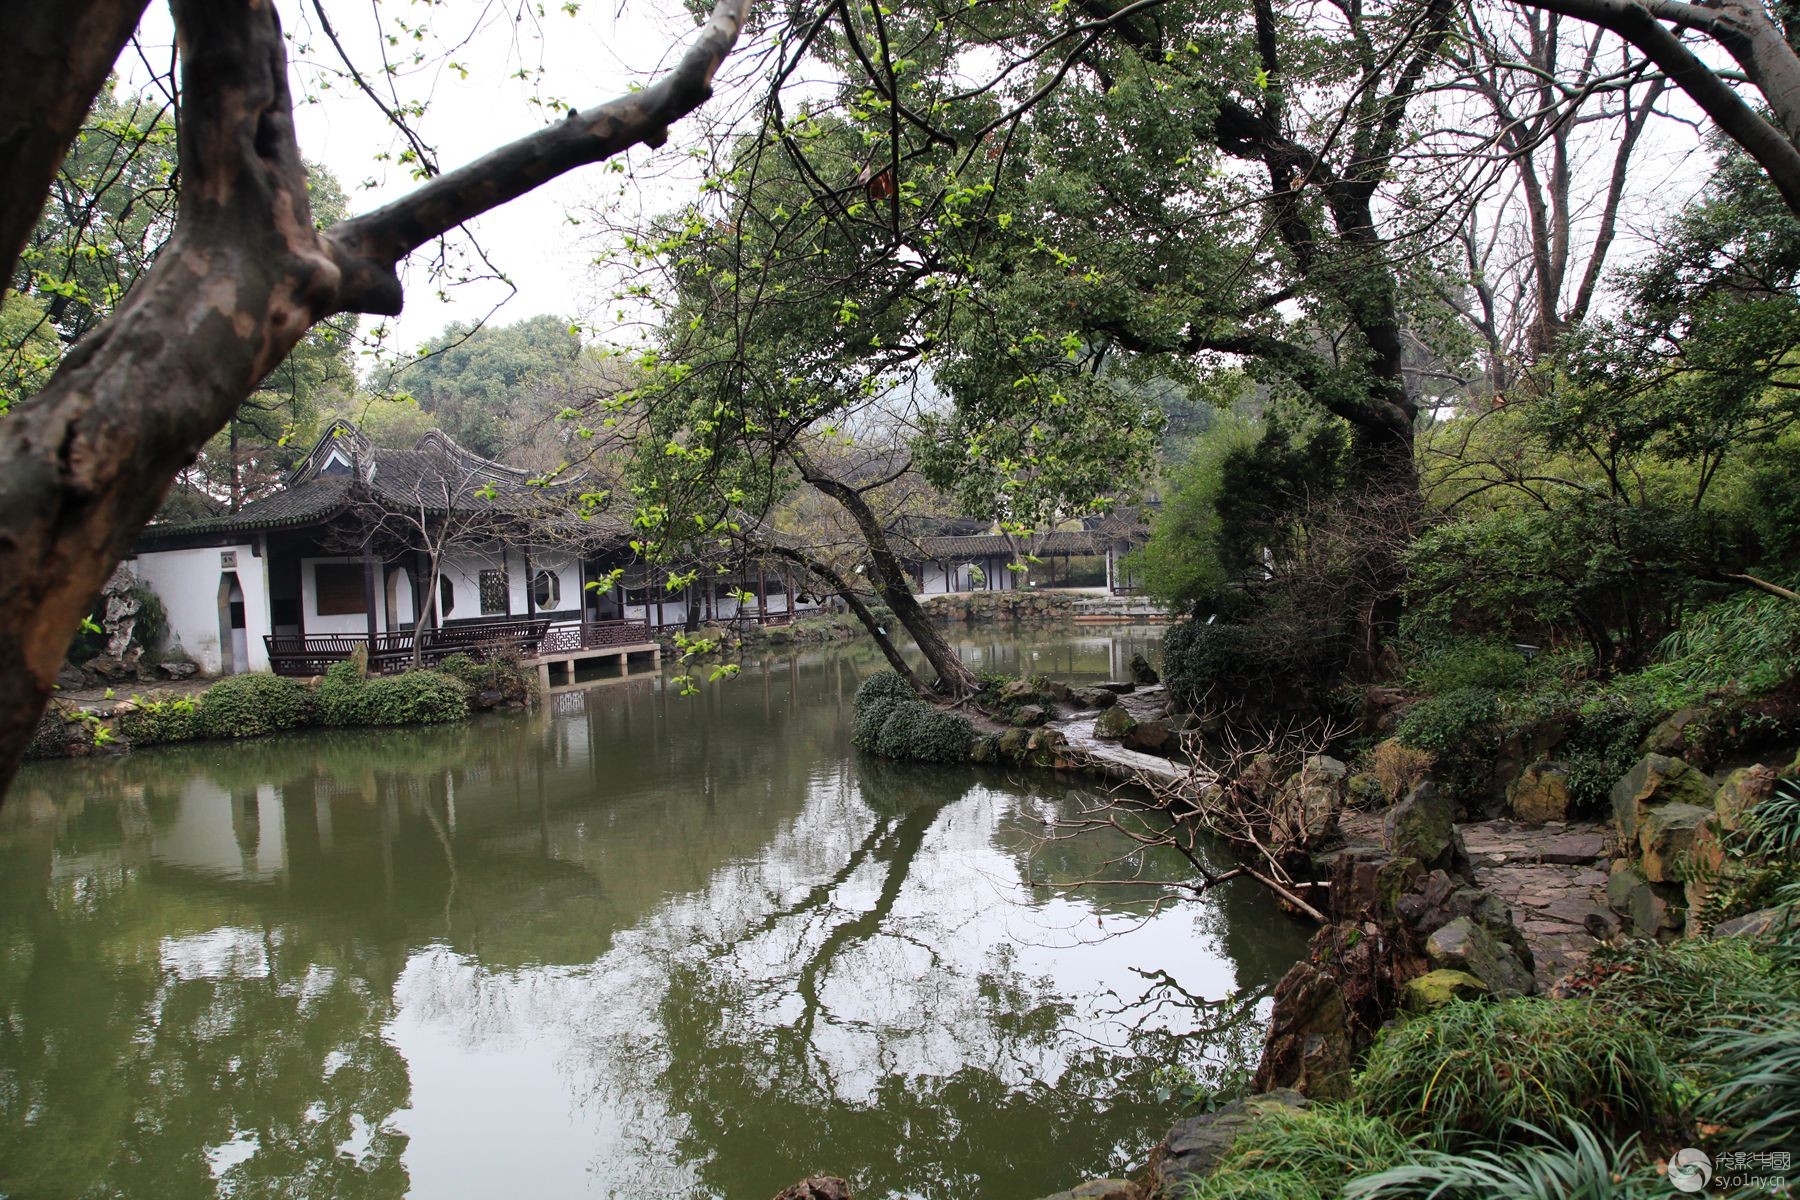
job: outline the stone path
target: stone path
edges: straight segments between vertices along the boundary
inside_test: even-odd
[[[1529,826],[1498,820],[1461,826],[1477,883],[1508,902],[1534,953],[1536,979],[1541,992],[1586,959],[1598,942],[1587,927],[1588,916],[1606,911],[1604,895],[1608,874],[1606,827],[1597,823],[1571,822]]]
[[[1568,822],[1531,826],[1504,819],[1458,825],[1478,884],[1506,901],[1534,954],[1536,979],[1541,991],[1586,959],[1598,942],[1587,928],[1588,915],[1607,911],[1604,896],[1609,860],[1606,825],[1589,822]],[[1382,814],[1355,812],[1345,814],[1341,830],[1351,845],[1380,846]]]

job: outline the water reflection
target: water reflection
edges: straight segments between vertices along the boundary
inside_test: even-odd
[[[543,710],[425,731],[322,735],[143,752],[120,760],[40,765],[25,771],[0,816],[0,1190],[24,1196],[392,1195],[765,1196],[812,1168],[852,1175],[864,1196],[1032,1197],[1135,1156],[1168,1115],[1153,1098],[1149,1070],[1174,1054],[1217,1061],[1254,1050],[1254,999],[1292,959],[1302,938],[1250,890],[1159,908],[1154,888],[1051,886],[1120,872],[1116,839],[1044,840],[1045,823],[1074,813],[1085,793],[1077,783],[881,763],[849,750],[846,717],[857,680],[876,664],[862,649],[829,649],[753,663],[738,681],[683,700],[650,676],[557,696]],[[1111,676],[1118,648],[1086,638],[964,646],[972,658],[1063,655],[1050,674]],[[1180,877],[1180,863],[1140,854],[1134,866],[1147,881]]]

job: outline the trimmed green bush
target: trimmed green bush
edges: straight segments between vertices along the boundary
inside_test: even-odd
[[[317,691],[322,722],[327,725],[361,727],[436,723],[464,718],[469,712],[470,686],[446,673],[421,669],[394,676],[363,677],[353,661],[333,664]]]
[[[859,688],[854,703],[852,741],[857,747],[889,758],[934,762],[967,761],[975,729],[965,717],[940,710],[918,698],[908,683],[893,672],[881,672],[869,677]]]
[[[1549,1130],[1573,1119],[1622,1133],[1643,1129],[1675,1111],[1684,1088],[1677,1072],[1664,1060],[1665,1043],[1633,1013],[1621,1007],[1533,997],[1499,1001],[1456,1001],[1387,1031],[1371,1050],[1357,1092],[1371,1110],[1387,1114],[1405,1132],[1452,1131],[1498,1141],[1518,1122]]]
[[[135,710],[121,715],[115,722],[118,732],[132,745],[146,745],[193,740],[201,736],[199,732],[198,706],[191,697],[177,696],[164,700],[137,700]]]
[[[895,672],[883,671],[872,675],[859,686],[853,705],[852,743],[859,748],[879,752],[877,745],[882,728],[898,703],[917,702],[917,697],[910,685]]]
[[[310,724],[315,720],[315,708],[311,690],[299,681],[270,674],[243,674],[222,679],[206,690],[199,699],[195,731],[198,737],[223,739],[255,736]]]
[[[327,670],[316,692],[316,696],[321,723],[330,726],[346,726],[359,724],[359,700],[364,679],[361,664],[355,661],[347,660],[332,664]]]
[[[1233,693],[1247,688],[1268,674],[1266,651],[1267,638],[1246,627],[1233,624],[1207,624],[1192,620],[1171,625],[1165,634],[1162,650],[1164,680],[1174,697],[1189,708],[1199,705],[1213,687]]]
[[[358,705],[359,724],[369,726],[440,723],[465,718],[469,712],[469,687],[459,680],[436,670],[417,670],[394,676],[373,677],[363,680]]]

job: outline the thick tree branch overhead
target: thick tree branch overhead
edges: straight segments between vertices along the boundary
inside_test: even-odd
[[[295,136],[284,39],[273,6],[256,0],[171,0],[182,58],[181,168],[184,185],[176,227],[162,255],[109,321],[70,352],[47,387],[0,423],[0,580],[0,787],[10,783],[79,622],[173,479],[315,323],[340,312],[397,313],[402,300],[396,266],[430,239],[582,165],[601,161],[639,143],[661,145],[673,123],[708,99],[714,74],[742,30],[750,0],[720,0],[677,66],[652,86],[576,113],[422,185],[408,196],[319,234],[312,223],[304,162]],[[54,171],[144,5],[100,0],[38,5],[1,0],[9,35],[0,52],[10,87],[0,99],[0,162],[9,166],[13,208],[26,181],[34,188],[20,232],[8,210],[0,253],[16,259]],[[43,136],[19,133],[33,122],[51,127]]]
[[[1800,214],[1800,57],[1764,5],[1746,0],[1722,0],[1714,5],[1691,5],[1672,0],[1515,0],[1519,5],[1573,17],[1607,29],[1635,46],[1681,88],[1725,134],[1739,144],[1768,174],[1790,208]],[[1767,117],[1716,70],[1700,58],[1681,36],[1685,30],[1706,36],[1732,56],[1768,107]]]
[[[6,195],[0,202],[0,291],[7,286],[58,169],[83,120],[144,11],[147,0],[0,0],[0,79],[6,80],[7,98],[0,106],[0,179],[5,180]]]

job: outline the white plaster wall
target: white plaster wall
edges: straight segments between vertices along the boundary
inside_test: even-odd
[[[248,668],[256,672],[269,670],[265,637],[270,632],[267,558],[256,556],[250,544],[141,552],[128,566],[164,603],[170,626],[167,649],[177,644],[208,674],[218,674],[222,667],[220,639],[219,590],[223,573],[221,552],[236,552],[236,575],[244,596]]]
[[[555,573],[559,579],[560,597],[551,608],[556,611],[579,609],[582,605],[580,560],[565,551],[550,551],[532,550],[531,555],[531,576],[545,570]],[[513,557],[513,612],[521,615],[528,612],[526,590],[530,582],[524,577],[523,560],[515,553]]]
[[[440,570],[442,576],[451,579],[453,592],[453,604],[441,614],[445,621],[481,618],[479,583],[479,572],[497,563],[497,552],[462,549],[448,552],[444,555]]]

